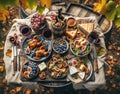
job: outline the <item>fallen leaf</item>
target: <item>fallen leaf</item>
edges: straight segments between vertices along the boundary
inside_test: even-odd
[[[4,66],[0,66],[0,72],[3,72],[4,70]]]
[[[38,5],[36,10],[41,14],[44,12],[45,8],[45,6],[43,6],[39,5],[39,7]]]
[[[117,11],[115,7],[114,9],[113,9],[105,14],[105,15],[107,18],[108,19],[111,21],[115,20],[116,15]]]
[[[21,91],[22,89],[22,87],[16,87],[16,91],[17,93]]]
[[[102,8],[105,8],[106,0],[98,0],[98,2],[94,3],[94,8],[92,9],[96,12],[100,12],[99,13],[105,9]]]
[[[3,58],[0,58],[0,63],[3,63],[4,62]]]
[[[5,91],[8,91],[9,89],[9,87],[7,85],[5,88]]]
[[[7,83],[7,81],[5,77],[2,81],[3,84]]]
[[[4,46],[0,46],[0,51],[4,49]]]
[[[8,49],[6,53],[6,56],[11,57],[12,55],[12,50],[10,49]]]
[[[7,10],[1,9],[0,10],[0,20],[4,21],[5,23],[6,19],[6,18],[9,14]]]

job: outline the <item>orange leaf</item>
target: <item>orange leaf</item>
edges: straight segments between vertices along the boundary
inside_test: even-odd
[[[28,8],[26,0],[19,0],[19,1],[21,5],[24,9]]]
[[[11,57],[12,55],[12,50],[10,49],[8,49],[6,53],[6,56]]]
[[[10,13],[6,10],[2,9],[0,9],[0,20],[5,21],[6,21],[6,18],[9,14]]]
[[[4,49],[4,46],[0,46],[0,51]]]

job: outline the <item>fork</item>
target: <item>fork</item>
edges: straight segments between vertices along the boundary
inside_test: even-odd
[[[17,59],[17,69],[19,72],[21,68],[20,61],[20,55],[21,49],[19,47],[17,50],[18,54]]]

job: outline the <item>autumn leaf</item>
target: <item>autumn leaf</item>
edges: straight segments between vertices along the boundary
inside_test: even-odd
[[[0,8],[4,9],[8,9],[9,6],[13,6],[17,5],[19,0],[0,0]],[[33,1],[34,1],[35,0],[33,0]]]
[[[11,57],[12,55],[12,50],[10,49],[8,49],[6,53],[6,56]]]
[[[4,46],[0,46],[0,51],[4,49]]]
[[[37,0],[26,0],[26,1],[28,8],[32,9],[36,7],[37,5]]]
[[[19,0],[20,4],[24,9],[28,8],[26,0]]]
[[[117,18],[120,18],[120,5],[118,5],[117,8]]]
[[[111,21],[113,21],[115,19],[117,11],[116,12],[116,8],[113,9],[105,14],[105,15],[107,18],[108,19]]]
[[[94,8],[93,9],[94,11],[99,13],[103,11],[104,9],[102,8],[105,8],[106,0],[99,0],[98,2],[94,3]]]
[[[108,2],[107,2],[105,6],[107,11],[108,12],[112,10],[116,7],[117,3],[111,0]]]
[[[9,14],[10,13],[6,10],[2,9],[0,9],[0,20],[5,21],[6,21],[6,18]]]
[[[115,25],[118,27],[120,27],[120,18],[116,18],[115,21]]]
[[[37,9],[38,13],[42,14],[44,12],[45,8],[45,6],[43,6],[39,5],[39,7],[38,5],[36,11]]]

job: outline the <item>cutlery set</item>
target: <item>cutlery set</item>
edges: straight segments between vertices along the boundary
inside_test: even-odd
[[[13,70],[13,74],[14,76],[16,72],[19,71],[20,71],[21,66],[20,63],[20,55],[21,49],[19,48],[15,45],[12,47],[12,55],[13,59],[12,57]]]

